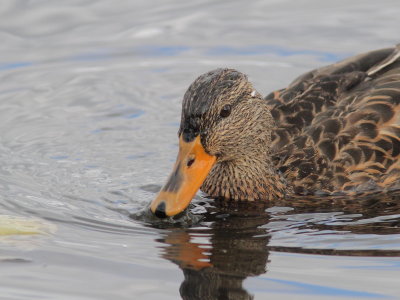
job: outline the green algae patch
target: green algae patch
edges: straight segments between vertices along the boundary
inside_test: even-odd
[[[56,226],[43,220],[36,218],[19,217],[15,216],[5,215],[0,215],[0,236],[21,235],[34,235],[49,234],[55,232]]]

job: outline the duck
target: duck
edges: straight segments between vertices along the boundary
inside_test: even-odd
[[[183,96],[181,120],[178,132],[179,142],[179,152],[172,172],[166,182],[150,205],[151,213],[160,218],[173,217],[185,210],[199,189],[209,197],[244,202],[264,201],[272,204],[281,199],[297,195],[310,195],[355,194],[363,192],[398,188],[400,183],[400,44],[394,47],[376,50],[354,56],[333,64],[310,71],[296,78],[288,87],[275,91],[264,97],[255,89],[246,75],[234,69],[220,68],[201,75],[191,84]]]

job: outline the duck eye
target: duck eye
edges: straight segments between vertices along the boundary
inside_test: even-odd
[[[222,109],[220,113],[220,116],[224,118],[229,116],[231,112],[231,105],[227,104],[228,105],[225,105]]]

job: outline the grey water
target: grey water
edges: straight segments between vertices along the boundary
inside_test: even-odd
[[[325,211],[298,211],[289,206],[264,209],[258,212],[226,211],[216,209],[213,202],[200,194],[183,221],[172,224],[159,224],[143,212],[169,174],[177,152],[177,130],[179,125],[181,100],[186,88],[200,74],[218,67],[233,67],[247,74],[259,92],[265,95],[288,84],[301,73],[359,53],[400,43],[400,5],[397,0],[374,1],[258,0],[249,2],[237,1],[107,1],[103,0],[41,1],[9,0],[0,4],[0,299],[362,299],[400,299],[400,212],[388,210],[374,212],[333,210]]]

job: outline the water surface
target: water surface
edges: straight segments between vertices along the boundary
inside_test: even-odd
[[[0,243],[0,293],[4,299],[196,299],[395,299],[399,295],[400,261],[400,212],[392,209],[348,211],[342,209],[314,210],[295,209],[289,203],[279,207],[243,209],[225,209],[199,195],[186,218],[173,224],[158,223],[143,215],[142,210],[153,197],[169,173],[177,152],[177,136],[182,96],[189,84],[200,74],[217,67],[234,67],[247,74],[262,95],[285,86],[301,73],[360,52],[391,46],[399,42],[398,34],[400,6],[397,1],[295,1],[253,1],[244,5],[242,1],[128,1],[122,2],[75,0],[71,1],[2,1],[0,8]]]

